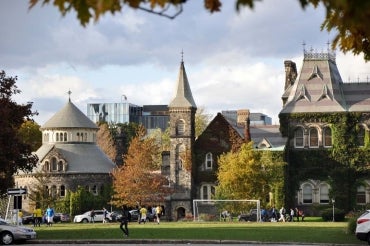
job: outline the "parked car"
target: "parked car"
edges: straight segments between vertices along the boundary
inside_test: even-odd
[[[131,220],[129,221],[139,221],[139,219],[140,215],[139,210],[135,209],[129,211],[131,215]],[[153,221],[154,221],[155,217],[152,213],[149,212],[147,213],[146,222]]]
[[[90,217],[91,211],[88,211],[83,214],[75,216],[73,222],[78,223],[86,223],[91,222],[91,215]],[[95,222],[102,222],[104,218],[104,210],[94,210],[95,214],[94,219]],[[111,213],[109,212],[107,212],[107,218],[110,223],[112,220]]]
[[[31,228],[30,228],[23,226],[19,226],[7,223],[4,219],[0,219],[0,234],[1,244],[8,245],[13,243],[16,241],[23,241],[32,239],[36,239],[36,232]]]
[[[69,214],[65,213],[55,213],[54,217],[53,218],[54,223],[61,222],[69,222],[71,221],[70,216]]]
[[[238,216],[238,221],[255,221],[253,222],[257,221],[257,209],[252,209],[248,212],[250,213],[243,213]]]
[[[357,220],[355,234],[358,239],[362,241],[367,241],[370,246],[370,210],[366,210]]]

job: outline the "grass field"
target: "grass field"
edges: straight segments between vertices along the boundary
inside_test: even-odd
[[[347,233],[347,222],[317,222],[313,221],[301,222],[274,223],[268,222],[264,223],[248,222],[162,222],[159,225],[153,222],[144,224],[140,224],[133,222],[129,224],[130,236],[131,239],[179,239],[188,240],[192,239],[209,240],[239,240],[269,242],[293,242],[316,243],[349,244],[365,244],[355,238],[354,234]],[[119,239],[124,237],[119,228],[119,223],[98,223],[92,224],[58,223],[49,228],[44,225],[36,228],[38,239]]]

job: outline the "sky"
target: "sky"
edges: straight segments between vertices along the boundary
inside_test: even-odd
[[[279,124],[278,115],[283,106],[281,98],[285,81],[284,60],[291,60],[295,62],[299,72],[303,59],[303,49],[319,52],[326,52],[335,34],[320,29],[325,17],[324,7],[302,9],[298,0],[265,0],[257,3],[253,10],[246,7],[238,13],[235,8],[235,1],[224,0],[221,12],[211,14],[204,9],[203,1],[198,0],[186,1],[181,14],[173,20],[126,7],[121,12],[114,15],[107,13],[97,22],[91,22],[86,27],[82,27],[76,17],[76,13],[72,12],[63,17],[53,5],[39,5],[29,10],[27,0],[1,0],[0,5],[0,70],[4,70],[7,76],[17,76],[17,85],[21,93],[13,97],[18,104],[33,102],[33,109],[38,111],[39,115],[34,117],[36,122],[42,125],[68,102],[68,90],[72,92],[70,99],[80,110],[86,114],[88,102],[121,102],[126,95],[128,102],[138,105],[168,104],[174,96],[181,59],[183,59],[192,93],[197,106],[213,116],[223,110],[248,109],[252,112],[265,114],[272,118],[274,124]],[[344,54],[336,49],[336,62],[343,81],[366,81],[370,76],[370,63],[365,63],[362,55],[354,56],[350,53]]]

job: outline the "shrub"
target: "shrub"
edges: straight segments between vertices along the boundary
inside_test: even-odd
[[[356,227],[357,223],[357,219],[352,217],[353,218],[349,218],[347,226],[347,233],[350,234],[354,234],[355,232]]]
[[[321,215],[324,221],[333,221],[333,209],[331,208],[326,209],[322,210]],[[338,222],[339,221],[344,221],[345,217],[345,212],[343,210],[335,208],[334,211],[334,220]]]

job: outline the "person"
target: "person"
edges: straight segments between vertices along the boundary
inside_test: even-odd
[[[160,223],[160,219],[162,212],[162,208],[159,204],[156,208],[155,212],[157,223],[158,225]]]
[[[282,207],[279,211],[280,215],[279,221],[281,221],[285,222],[285,217],[286,211],[283,205]]]
[[[297,219],[297,222],[299,222],[300,212],[298,208],[296,206],[295,210],[295,214]]]
[[[140,216],[139,225],[142,221],[145,225],[147,213],[147,210],[144,206],[139,210]]]
[[[123,205],[122,208],[122,216],[120,225],[120,229],[123,231],[124,237],[128,237],[129,236],[128,223],[130,220],[131,215],[126,205]]]
[[[274,205],[271,209],[271,222],[276,222],[277,218],[275,206]]]
[[[294,210],[292,207],[290,210],[290,216],[289,221],[292,222],[294,221]]]
[[[34,226],[35,227],[39,226],[40,228],[42,217],[42,212],[40,208],[36,207],[33,212]]]
[[[224,220],[222,221],[226,221],[228,218],[230,220],[231,215],[230,214],[227,210],[224,210],[221,214],[221,218]]]
[[[103,223],[107,223],[108,221],[108,217],[107,219],[108,212],[104,206],[103,209],[103,217],[104,215],[103,219]]]
[[[54,214],[54,212],[53,207],[52,209],[49,205],[46,211],[46,218],[47,226],[52,226]]]
[[[90,213],[90,219],[91,217],[90,222],[90,223],[94,223],[95,221],[94,217],[95,219],[95,212],[93,208]]]

